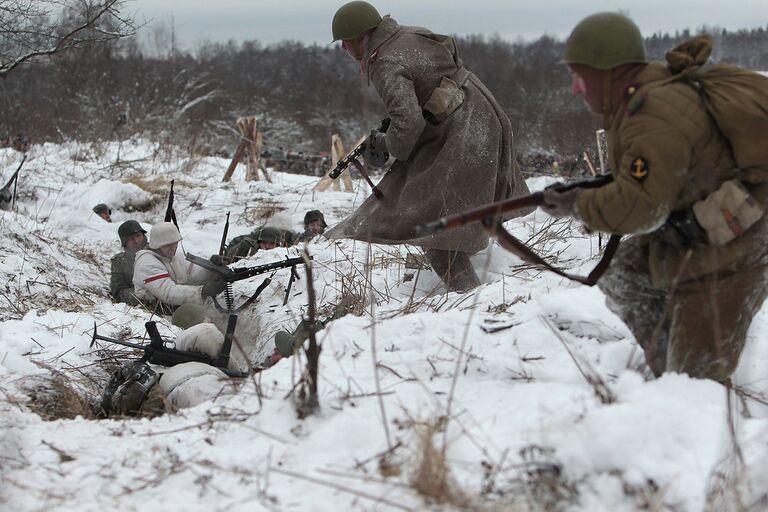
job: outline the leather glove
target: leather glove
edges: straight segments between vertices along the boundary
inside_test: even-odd
[[[223,256],[222,256],[218,254],[215,254],[210,256],[209,261],[213,264],[217,266],[223,266],[226,264]]]
[[[201,293],[203,298],[208,297],[214,297],[224,291],[227,285],[226,281],[219,279],[214,279],[205,283],[202,287]]]
[[[389,154],[387,150],[386,138],[385,134],[377,130],[372,130],[370,135],[366,140],[363,156],[368,166],[377,167],[383,167],[389,159]]]
[[[555,218],[559,218],[571,216],[575,216],[575,204],[581,192],[580,188],[574,188],[569,190],[563,191],[559,188],[561,184],[556,184],[545,189],[543,193],[545,203],[539,207],[545,212]]]

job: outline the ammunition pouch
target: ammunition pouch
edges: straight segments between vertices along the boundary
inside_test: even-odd
[[[741,235],[761,218],[765,213],[762,207],[751,195],[743,183],[736,178],[723,183],[719,189],[703,200],[696,203],[692,207],[695,217],[706,232],[710,244],[720,246],[728,243]]]
[[[688,247],[695,244],[725,245],[742,234],[765,214],[760,204],[754,199],[741,181],[736,178],[723,183],[720,188],[689,208],[673,211],[658,232],[667,243],[680,247]]]
[[[465,94],[463,87],[470,75],[469,71],[462,67],[450,77],[443,77],[439,86],[434,89],[423,108],[423,114],[426,120],[432,124],[438,124],[446,119],[456,111],[463,103],[465,99]]]

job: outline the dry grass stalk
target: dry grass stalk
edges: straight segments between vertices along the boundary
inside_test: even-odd
[[[434,442],[434,435],[445,428],[444,417],[426,422],[412,423],[416,432],[418,445],[416,467],[410,478],[410,486],[425,497],[439,504],[448,504],[459,507],[465,507],[470,502],[452,475],[446,459],[445,449],[436,449]]]
[[[600,374],[585,360],[577,356],[570,348],[556,328],[547,318],[541,318],[544,322],[553,332],[566,350],[584,379],[593,389],[595,394],[603,404],[610,404],[616,402],[617,398]]]
[[[317,315],[316,296],[313,283],[312,264],[309,254],[305,246],[303,254],[306,272],[308,299],[308,345],[305,351],[307,362],[298,396],[297,410],[299,418],[303,418],[315,412],[319,407],[318,383],[319,367],[319,359],[322,346],[318,345],[316,338],[316,327]]]
[[[308,482],[345,492],[352,495],[371,500],[377,503],[381,503],[393,508],[410,512],[416,510],[414,509],[393,501],[389,499],[377,496],[340,485],[334,482],[325,481],[298,473],[288,471],[275,467],[268,468],[273,472]]]
[[[370,314],[372,319],[371,328],[371,351],[375,384],[375,388],[381,413],[381,419],[388,447],[391,451],[393,445],[388,425],[386,411],[383,397],[381,393],[381,386],[378,368],[375,326],[376,326],[375,309],[375,302],[373,296],[373,290],[372,285],[369,290]],[[372,252],[372,247],[368,243],[368,259],[367,270],[368,282],[372,283],[372,277],[373,265],[371,264]]]
[[[41,363],[36,363],[41,366],[46,367],[54,374],[48,379],[36,378],[42,380],[30,388],[28,406],[32,412],[36,413],[45,421],[53,421],[61,419],[73,419],[80,416],[86,419],[95,419],[96,415],[92,402],[72,384],[73,380],[56,370]]]

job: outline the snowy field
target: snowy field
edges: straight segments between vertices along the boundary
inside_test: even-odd
[[[226,212],[231,211],[230,237],[248,232],[277,210],[289,216],[298,232],[305,211],[320,208],[332,225],[358,206],[370,191],[359,181],[355,193],[313,191],[314,177],[274,173],[273,183],[244,181],[244,168],[239,166],[232,183],[221,184],[228,160],[196,157],[146,141],[118,144],[33,146],[20,176],[16,212],[0,211],[0,316],[0,507],[15,511],[178,510],[275,511],[404,510],[721,511],[768,510],[768,307],[763,307],[752,326],[735,381],[742,393],[730,395],[718,384],[673,374],[652,380],[626,327],[606,309],[600,292],[533,269],[495,245],[472,258],[484,284],[469,294],[445,293],[433,271],[405,268],[406,257],[417,248],[319,240],[306,245],[314,260],[314,285],[320,310],[353,296],[360,310],[336,320],[320,333],[320,410],[303,420],[296,413],[296,387],[307,361],[295,356],[247,380],[221,383],[221,393],[198,406],[153,418],[94,420],[84,404],[97,398],[121,349],[107,346],[89,348],[94,321],[102,335],[142,337],[150,312],[109,301],[109,258],[120,250],[116,227],[126,219],[140,220],[147,230],[164,215],[169,179],[176,179],[176,209],[185,251],[204,257],[217,253]],[[287,305],[282,304],[289,273],[281,272],[244,317],[239,337],[254,362],[271,351],[275,331],[293,329],[307,309],[306,278],[296,282]],[[507,226],[559,265],[586,274],[598,260],[598,240],[566,222],[554,222],[539,211]],[[261,252],[247,263],[258,264],[297,255],[301,247]],[[3,184],[22,157],[8,148],[0,151]],[[107,224],[90,210],[101,201],[112,206],[114,224]],[[262,279],[234,283],[238,302],[251,293]],[[167,319],[156,318],[164,336],[179,332]],[[541,178],[529,180],[531,190],[542,189],[549,181]]]

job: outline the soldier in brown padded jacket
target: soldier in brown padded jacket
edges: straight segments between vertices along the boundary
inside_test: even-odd
[[[763,216],[733,240],[721,245],[713,244],[696,220],[693,212],[727,182],[740,179],[730,147],[710,116],[698,91],[686,83],[675,82],[653,87],[672,73],[660,62],[647,62],[641,32],[631,20],[617,13],[600,13],[583,19],[574,29],[565,46],[565,60],[571,72],[573,93],[582,97],[590,110],[603,116],[608,139],[609,160],[614,181],[598,189],[546,190],[544,210],[557,217],[572,216],[581,219],[588,229],[609,233],[633,235],[622,243],[599,287],[606,294],[608,307],[626,323],[645,352],[647,362],[656,376],[666,371],[681,372],[697,377],[726,382],[738,364],[750,323],[766,297],[766,273],[768,269],[768,216]],[[768,190],[766,183],[742,183],[757,205],[765,209]]]

